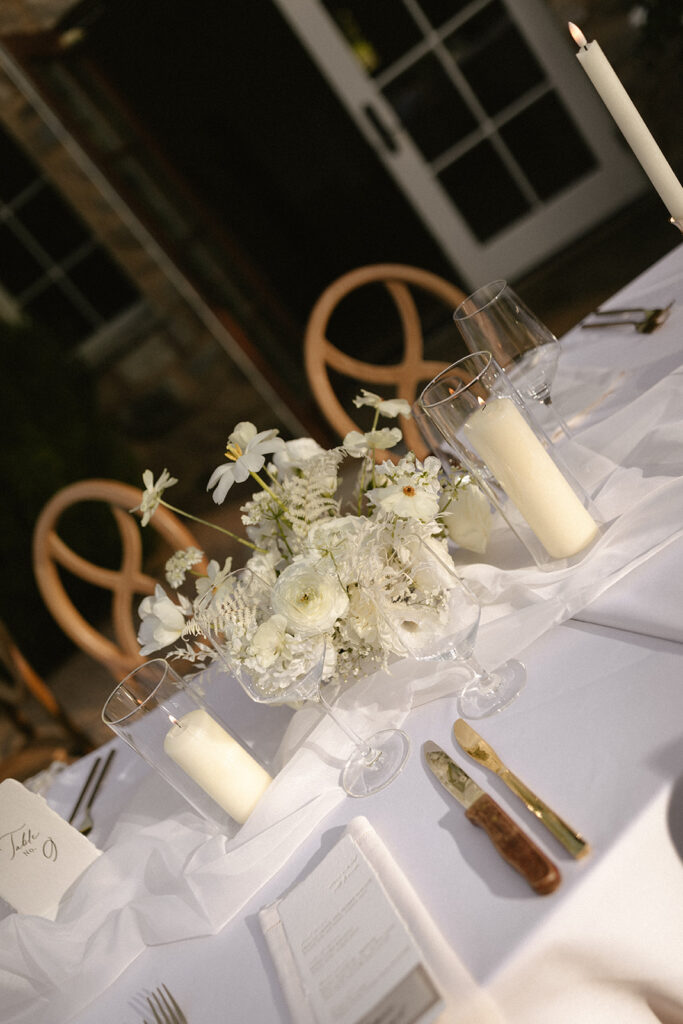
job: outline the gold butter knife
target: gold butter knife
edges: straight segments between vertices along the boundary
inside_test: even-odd
[[[590,850],[590,846],[585,839],[565,822],[523,783],[501,760],[489,744],[463,719],[457,719],[454,725],[455,738],[461,748],[481,765],[493,771],[525,805],[545,826],[558,841],[576,858],[583,858]]]

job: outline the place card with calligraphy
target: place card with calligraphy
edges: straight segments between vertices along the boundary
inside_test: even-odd
[[[50,808],[43,797],[32,793],[16,780],[8,779],[0,783],[0,896],[18,912],[37,915],[54,921],[62,896],[83,871],[99,856],[100,852],[96,847]]]

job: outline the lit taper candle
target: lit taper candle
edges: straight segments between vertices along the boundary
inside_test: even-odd
[[[670,213],[673,220],[680,223],[683,219],[683,188],[601,48],[596,41],[587,42],[585,35],[574,23],[569,22],[569,31],[579,48],[577,57],[582,66]]]

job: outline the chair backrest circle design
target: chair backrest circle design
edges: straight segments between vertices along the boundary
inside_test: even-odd
[[[64,632],[80,647],[107,667],[117,681],[146,659],[140,654],[135,621],[137,609],[134,605],[137,597],[154,593],[157,580],[143,572],[140,526],[130,511],[141,503],[142,490],[115,480],[91,479],[77,482],[61,489],[46,503],[36,523],[33,536],[33,565],[37,584],[47,607]],[[121,563],[118,569],[109,569],[86,560],[66,544],[58,534],[59,519],[66,510],[77,503],[99,501],[109,505],[117,526],[121,542]],[[112,592],[112,609],[113,641],[105,636],[88,621],[75,606],[65,588],[60,575],[59,567],[88,582]],[[149,523],[174,550],[197,545],[191,533],[171,511],[159,506]]]
[[[322,413],[342,439],[348,432],[359,428],[337,398],[328,374],[328,367],[365,385],[388,385],[395,388],[395,395],[387,396],[403,398],[412,406],[423,385],[447,367],[447,362],[424,359],[424,339],[418,310],[409,286],[430,292],[454,309],[467,297],[461,289],[432,272],[402,264],[376,264],[358,268],[343,275],[328,286],[318,299],[310,315],[306,330],[304,348],[306,374]],[[364,362],[344,353],[327,339],[326,334],[331,317],[338,304],[355,289],[376,282],[384,284],[396,307],[403,330],[403,351],[401,360],[391,365],[381,365]],[[399,424],[403,432],[406,445],[421,459],[429,452],[413,420],[401,417]],[[377,459],[396,458],[390,451],[378,451]]]

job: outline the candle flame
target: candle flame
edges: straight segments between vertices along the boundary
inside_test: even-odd
[[[578,46],[585,47],[587,44],[587,40],[584,34],[578,26],[572,22],[568,22],[569,31],[574,41]]]
[[[180,724],[179,720],[169,713],[167,712],[169,719],[173,725],[179,726],[180,728]]]
[[[480,410],[482,410],[486,408],[486,402],[479,396],[477,396],[477,400],[479,404]]]

